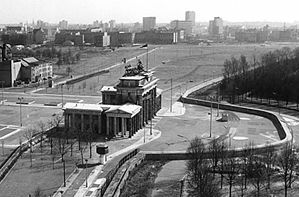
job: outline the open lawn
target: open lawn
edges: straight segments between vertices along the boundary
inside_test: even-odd
[[[31,153],[32,159],[32,167],[30,160],[30,150],[23,154],[9,174],[3,181],[0,185],[0,196],[7,197],[16,197],[14,196],[22,197],[26,197],[30,194],[32,195],[39,187],[42,193],[42,194],[49,195],[56,191],[63,183],[63,163],[60,156],[58,149],[58,140],[56,139],[54,144],[53,153],[51,156],[50,151],[50,142],[43,142],[42,152],[39,144],[34,147],[33,153]],[[70,175],[76,167],[76,163],[80,163],[80,152],[78,149],[77,143],[73,146],[73,150],[72,157],[70,149],[68,151],[64,156],[65,160],[66,178]],[[87,154],[84,154],[84,157],[87,157]],[[67,143],[67,147],[71,146]]]
[[[246,56],[249,62],[252,62],[253,54],[258,58],[265,52],[288,46],[293,48],[299,45],[296,43],[272,43],[272,44],[264,46],[257,44],[213,44],[210,46],[188,45],[184,44],[170,45],[165,45],[161,46],[157,45],[149,45],[148,64],[148,69],[155,71],[155,76],[160,79],[158,87],[162,89],[170,89],[170,80],[171,78],[174,86],[181,86],[181,91],[191,86],[197,82],[221,75],[224,61],[232,56],[238,57],[242,54]],[[117,51],[105,54],[100,54],[96,52],[86,56],[88,58],[83,57],[82,64],[75,65],[71,65],[76,73],[81,74],[106,68],[113,65],[118,62],[124,57],[133,57],[146,52],[146,50],[134,47],[132,48],[127,47],[123,49],[119,48]],[[109,73],[105,73],[85,80],[72,85],[63,87],[63,92],[70,94],[95,95],[100,95],[99,91],[103,85],[115,85],[118,81],[119,77],[124,74],[124,65],[120,65],[111,69]],[[55,90],[55,88],[46,90],[49,93],[55,93],[62,92],[60,88]],[[139,57],[143,63],[146,69],[147,59],[145,54],[144,56]],[[129,64],[136,65],[136,59]],[[45,93],[45,90],[39,92]],[[155,48],[157,50],[150,51]],[[96,66],[101,65],[100,68]]]
[[[21,108],[22,125],[26,127],[27,126],[33,126],[39,121],[47,121],[51,118],[53,114],[61,113],[61,109],[44,108],[36,107],[31,107],[26,105],[22,105]],[[0,107],[0,124],[11,125],[15,125],[19,126],[20,124],[20,107],[18,106],[7,106],[5,105]]]

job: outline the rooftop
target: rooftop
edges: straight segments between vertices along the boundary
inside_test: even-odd
[[[110,112],[114,113],[118,113],[118,111],[127,113],[128,114],[134,115],[140,111],[141,107],[141,106],[129,103],[128,103],[121,105],[112,105],[98,104],[94,104],[76,103],[67,103],[63,106],[63,110],[69,109],[74,110],[85,110],[96,111],[100,111],[100,112],[104,111],[108,113]]]
[[[118,91],[112,86],[103,86],[101,90],[101,92],[107,91],[112,92]]]
[[[29,64],[33,63],[37,63],[40,61],[33,57],[29,57],[27,58],[23,58],[23,61],[27,62]]]
[[[144,78],[145,78],[145,76],[139,75],[136,75],[132,76],[124,76],[119,79],[122,80],[138,80],[138,81]]]
[[[102,105],[97,104],[93,104],[79,103],[67,103],[63,106],[63,110],[69,109],[78,110],[82,110],[97,111],[103,111],[103,110],[101,106]]]
[[[112,107],[106,111],[107,113],[111,112],[114,113],[118,113],[118,111],[124,112],[128,114],[134,115],[138,113],[140,111],[141,107],[141,106],[129,103],[127,103],[123,105],[116,105]]]

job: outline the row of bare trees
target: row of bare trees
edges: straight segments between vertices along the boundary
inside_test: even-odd
[[[296,172],[298,169],[298,164],[299,158],[297,154],[297,151],[293,144],[286,144],[279,152],[271,146],[267,146],[261,151],[256,150],[252,143],[241,150],[229,150],[225,143],[214,139],[207,145],[203,143],[201,139],[196,138],[191,141],[187,151],[190,154],[191,158],[187,163],[187,170],[188,178],[187,178],[189,193],[191,196],[208,197],[215,197],[220,196],[226,191],[220,189],[227,188],[230,197],[235,193],[239,196],[245,196],[245,194],[251,194],[262,197],[265,192],[270,192],[272,188],[272,185],[284,185],[284,192],[286,197],[288,195],[288,191],[297,177]]]
[[[223,73],[224,79],[221,84],[221,92],[231,95],[250,93],[250,95],[261,98],[280,100],[286,101],[286,106],[290,101],[299,103],[299,90],[298,86],[299,80],[299,48],[291,49],[287,47],[263,54],[260,58],[253,56],[252,61],[248,62],[246,56],[241,55],[239,59],[232,57],[229,59],[225,60],[224,64]]]
[[[80,153],[81,161],[83,166],[84,157],[84,152],[89,148],[89,158],[93,157],[92,156],[92,143],[94,140],[94,134],[90,128],[85,130],[87,132],[75,131],[74,129],[70,129],[66,130],[64,127],[60,127],[63,120],[63,116],[59,114],[55,114],[49,122],[45,122],[41,121],[37,123],[36,127],[29,128],[25,131],[23,136],[29,145],[30,153],[30,163],[32,168],[32,154],[34,145],[33,142],[39,142],[40,150],[42,155],[43,151],[44,141],[48,141],[50,146],[50,153],[53,157],[53,167],[54,165],[54,158],[57,153],[61,156],[62,162],[64,159],[64,155],[69,151],[72,158],[73,154],[74,144],[78,142],[78,149]],[[22,144],[22,141],[20,137],[20,144]],[[37,138],[37,134],[39,137]]]

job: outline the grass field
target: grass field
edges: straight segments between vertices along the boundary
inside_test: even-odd
[[[42,194],[49,195],[53,194],[63,183],[63,163],[61,160],[61,156],[58,152],[57,139],[51,156],[50,151],[50,142],[44,142],[43,144],[42,153],[39,145],[35,146],[32,155],[32,167],[30,160],[30,154],[29,150],[25,153],[18,160],[14,167],[11,171],[9,175],[0,185],[0,196],[7,197],[12,197],[16,196],[21,197],[26,197],[30,194],[33,195],[34,191],[40,188]],[[80,153],[78,150],[77,144],[73,148],[73,157],[70,156],[70,151],[64,156],[65,160],[66,178],[70,175],[76,167],[76,163],[80,163]],[[84,157],[88,157],[85,154]],[[52,164],[54,159],[54,165]]]
[[[170,79],[172,79],[174,86],[184,84],[187,86],[191,86],[195,83],[216,76],[221,75],[224,61],[232,56],[238,57],[242,54],[246,56],[249,62],[252,62],[253,55],[259,57],[266,52],[288,46],[292,48],[299,46],[297,43],[272,43],[271,45],[263,46],[256,44],[235,44],[231,45],[225,44],[213,44],[210,46],[188,45],[184,44],[170,45],[165,45],[161,46],[157,45],[150,45],[148,49],[158,48],[152,52],[148,54],[148,68],[155,71],[155,76],[159,78],[160,80],[158,87],[164,89],[170,88]],[[135,57],[139,54],[146,52],[146,50],[137,48],[124,48],[112,53],[100,54],[92,53],[91,55],[87,55],[79,64],[73,65],[73,68],[77,74],[81,74],[106,68],[120,61],[124,57]],[[115,85],[118,81],[119,77],[124,74],[124,65],[119,65],[121,66],[112,69],[107,73],[82,81],[71,86],[64,86],[64,92],[69,94],[100,95],[99,91],[103,85]],[[146,68],[147,61],[146,54],[140,58]],[[60,91],[53,89],[47,89],[47,93],[56,93]],[[129,63],[134,66],[137,62],[134,61]],[[42,93],[46,93],[43,89]]]

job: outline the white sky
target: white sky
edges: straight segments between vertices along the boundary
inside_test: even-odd
[[[290,22],[299,21],[299,0],[221,0],[133,0],[0,0],[0,24],[24,22],[41,19],[46,22],[55,23],[63,19],[67,20],[70,23],[83,23],[90,24],[96,20],[107,22],[112,19],[116,20],[116,23],[125,23],[142,22],[142,16],[156,16],[156,23],[168,23],[174,19],[184,20],[185,11],[191,10],[196,12],[196,21],[203,21],[207,22],[215,16],[221,16],[224,20],[233,22],[246,21],[265,21]]]

